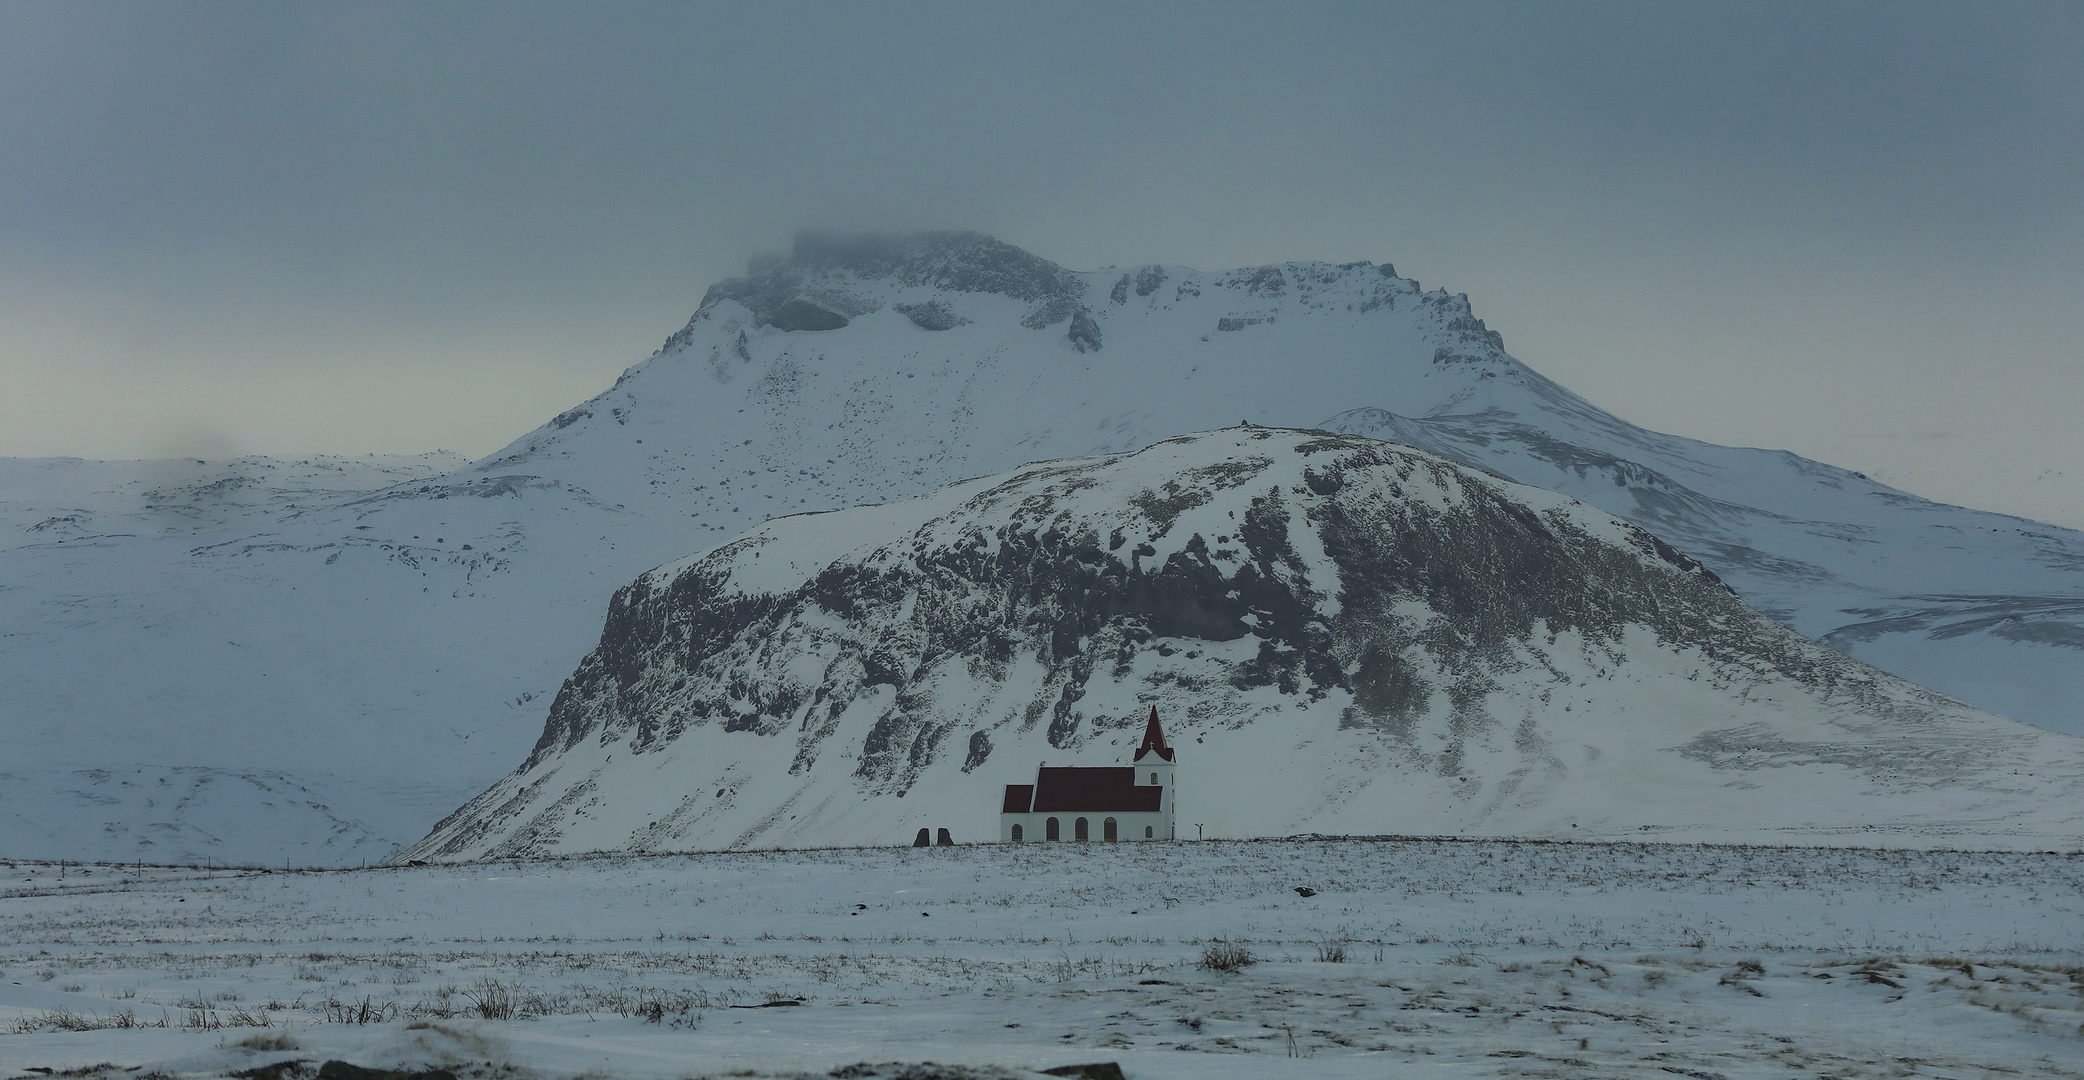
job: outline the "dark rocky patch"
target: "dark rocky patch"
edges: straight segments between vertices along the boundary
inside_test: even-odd
[[[865,234],[806,232],[798,235],[791,256],[748,276],[723,281],[709,288],[689,326],[668,339],[663,351],[670,351],[692,339],[692,331],[718,302],[734,299],[752,311],[756,323],[771,323],[783,306],[802,297],[828,310],[841,302],[820,287],[833,285],[836,274],[955,292],[993,293],[1036,304],[1035,311],[1053,315],[1043,326],[1068,318],[1083,288],[1076,274],[1014,246],[974,232],[927,232],[904,234]]]
[[[771,325],[785,331],[824,331],[840,329],[848,325],[849,320],[839,313],[827,310],[802,298],[787,300],[777,308],[769,320]]]
[[[893,305],[897,311],[905,315],[916,326],[927,331],[945,331],[967,323],[969,321],[958,316],[948,304],[938,299],[914,304],[902,303]]]
[[[1078,352],[1098,352],[1102,346],[1102,336],[1099,326],[1085,309],[1080,308],[1073,316],[1067,336]]]

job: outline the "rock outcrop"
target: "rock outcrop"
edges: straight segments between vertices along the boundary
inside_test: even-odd
[[[702,555],[652,571],[616,593],[599,643],[558,694],[538,742],[520,769],[444,822],[410,854],[437,857],[906,841],[915,819],[991,834],[998,786],[1030,774],[1038,755],[1062,764],[1117,762],[1155,703],[1181,749],[1181,813],[1213,835],[1408,833],[1804,840],[1880,835],[1895,841],[2039,844],[2078,829],[2065,804],[2084,788],[2079,741],[1979,713],[1798,636],[1748,607],[1709,570],[1650,535],[1588,506],[1391,443],[1325,432],[1243,427],[1168,440],[1133,454],[1035,464],[910,501],[779,519]]]

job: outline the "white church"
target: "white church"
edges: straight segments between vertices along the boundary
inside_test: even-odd
[[[1170,840],[1175,838],[1175,751],[1166,744],[1154,705],[1133,765],[1125,767],[1039,767],[1036,783],[1006,785],[1001,817],[1001,842]]]

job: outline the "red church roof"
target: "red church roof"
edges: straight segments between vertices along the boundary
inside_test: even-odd
[[[1002,813],[1028,813],[1032,802],[1034,785],[1006,785]]]
[[[1136,769],[1132,767],[1041,767],[1030,812],[1041,813],[1113,812],[1156,812],[1160,810],[1163,788],[1158,786],[1136,786],[1135,781]],[[1013,786],[1009,785],[1008,802],[1010,807]]]

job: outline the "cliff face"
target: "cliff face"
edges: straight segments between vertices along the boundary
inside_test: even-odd
[[[1919,829],[1933,837],[2036,838],[2061,816],[1995,778],[2039,755],[2054,754],[2051,788],[2074,792],[2083,774],[2072,741],[1972,711],[1803,639],[1748,608],[1714,574],[1645,533],[1592,508],[1394,444],[1331,433],[1244,427],[1178,438],[1127,455],[1040,463],[903,502],[777,520],[706,554],[648,573],[616,593],[599,644],[562,688],[528,761],[421,841],[412,857],[905,841],[916,824],[951,827],[965,840],[992,834],[998,785],[1032,779],[1033,763],[1112,764],[1132,750],[1142,713],[1155,703],[1181,751],[1181,814],[1211,835],[1281,835],[1300,831],[1779,837]]]

